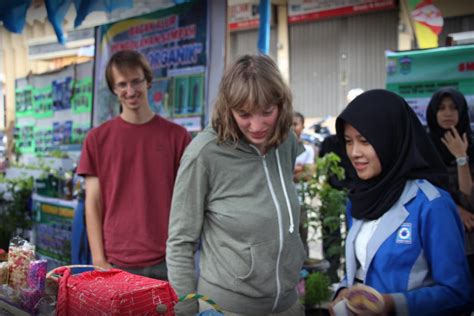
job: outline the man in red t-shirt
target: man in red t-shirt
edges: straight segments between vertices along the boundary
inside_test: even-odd
[[[85,177],[86,197],[86,222],[89,241],[94,265],[106,268],[117,267],[138,274],[160,279],[167,279],[165,253],[171,200],[174,183],[180,160],[184,150],[191,140],[189,133],[182,127],[155,114],[150,108],[147,91],[151,86],[153,75],[149,64],[143,55],[135,51],[120,51],[112,56],[106,68],[106,78],[109,89],[117,96],[122,108],[121,114],[89,132],[85,140],[77,173]]]

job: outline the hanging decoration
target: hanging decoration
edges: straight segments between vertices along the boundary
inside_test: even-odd
[[[17,33],[21,33],[24,27],[26,20],[26,13],[31,3],[31,0],[2,0],[0,3],[0,22],[3,22],[4,27],[11,32]]]
[[[52,25],[56,35],[59,43],[64,44],[66,41],[66,37],[63,32],[62,28],[62,24],[72,1],[73,0],[46,0],[45,3],[48,19],[51,24]]]
[[[117,9],[128,9],[133,8],[133,0],[34,0],[36,6],[44,4],[46,8],[48,19],[52,25],[59,43],[64,44],[68,40],[62,29],[62,24],[71,4],[74,4],[77,14],[74,23],[75,28],[79,27],[87,16],[92,12],[97,11],[103,11],[109,13]],[[32,3],[32,0],[0,0],[0,26],[2,25],[10,32],[21,34],[26,22],[26,16],[28,9]],[[174,0],[174,4],[183,4],[191,0]]]
[[[133,0],[43,0],[46,8],[48,19],[52,25],[59,43],[63,44],[68,40],[62,28],[62,24],[67,13],[71,5],[74,5],[77,13],[74,23],[75,28],[79,27],[87,16],[92,12],[97,11],[103,11],[109,13],[117,9],[128,9],[133,7]],[[0,21],[8,31],[21,34],[26,22],[26,16],[28,9],[32,4],[32,0],[2,0],[0,3]],[[179,4],[189,2],[189,0],[174,0],[174,4]]]
[[[58,0],[45,0],[45,3],[48,15],[48,19],[53,26],[58,40],[61,44],[65,44],[66,38],[62,29],[62,22],[71,4],[73,3],[77,13],[74,24],[75,28],[79,27],[88,14],[95,11],[103,11],[110,13],[114,10],[120,8],[133,8],[133,0]]]
[[[419,48],[433,48],[438,47],[438,35],[441,33],[443,25],[443,19],[441,11],[437,7],[433,5],[432,0],[409,0],[408,4],[411,17],[414,23],[414,27],[417,41]]]

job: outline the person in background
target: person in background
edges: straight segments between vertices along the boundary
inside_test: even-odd
[[[293,181],[293,173],[296,157],[303,152],[303,147],[291,130],[292,120],[292,104],[291,93],[275,63],[268,55],[245,55],[240,57],[227,69],[221,81],[210,126],[196,136],[184,153],[178,173],[173,195],[167,254],[169,281],[179,296],[196,292],[211,298],[222,307],[226,316],[243,315],[304,315],[304,309],[297,297],[296,286],[299,280],[299,274],[306,256],[298,231],[300,212],[300,207]],[[175,307],[176,315],[195,315],[198,308],[195,302],[180,302]],[[194,254],[199,241],[201,241],[200,275],[198,281],[194,277],[195,273]],[[198,305],[201,311],[208,309],[203,301]]]
[[[71,264],[76,265],[80,264],[83,265],[88,265],[92,264],[92,260],[85,221],[85,201],[84,178],[77,175],[77,165],[73,170],[73,175],[71,193],[76,200],[77,204],[74,210],[74,214],[71,231]]]
[[[310,144],[304,143],[301,137],[302,132],[304,128],[304,123],[305,119],[303,115],[298,112],[293,112],[293,129],[297,137],[298,141],[303,144],[305,151],[298,156],[295,163],[294,176],[295,183],[301,180],[309,179],[307,177],[311,177],[313,170],[314,172],[315,152],[314,147]]]
[[[122,110],[120,115],[91,130],[86,137],[83,147],[77,173],[85,177],[86,198],[85,203],[86,224],[93,265],[105,268],[116,267],[137,274],[159,279],[167,279],[165,255],[166,243],[173,186],[181,157],[191,139],[189,134],[184,128],[157,115],[151,111],[148,98],[148,90],[152,85],[153,74],[148,62],[143,55],[135,51],[126,50],[115,53],[110,59],[105,70],[107,83],[110,91],[118,97]]]
[[[346,241],[346,275],[339,287],[336,298],[330,307],[331,313],[345,306],[348,289],[359,283],[370,286],[382,294],[385,309],[379,315],[395,314],[400,315],[454,315],[468,309],[472,284],[464,251],[463,228],[454,203],[449,193],[441,188],[446,170],[444,165],[414,112],[400,95],[384,90],[370,90],[356,97],[338,117],[336,121],[337,136],[345,146],[347,154],[357,174],[354,188],[349,194],[348,214],[351,219],[351,225]]]
[[[299,112],[293,112],[293,129],[299,142],[303,144],[305,151],[296,158],[293,179],[295,183],[299,198],[300,198],[301,208],[299,231],[307,256],[309,256],[308,241],[307,242],[308,234],[307,220],[308,220],[307,212],[304,206],[304,196],[301,192],[307,185],[306,181],[308,181],[313,175],[315,167],[315,152],[314,147],[310,144],[306,144],[302,141],[301,136],[304,126],[305,117]]]
[[[427,123],[429,130],[429,135],[448,170],[449,176],[449,185],[448,189],[455,201],[465,229],[466,253],[470,267],[471,275],[474,275],[474,204],[469,203],[471,197],[472,176],[474,172],[474,146],[472,142],[472,135],[466,99],[460,92],[452,88],[442,88],[434,93],[430,101],[426,111]]]
[[[350,190],[352,181],[356,178],[355,172],[346,154],[345,150],[338,140],[337,135],[328,135],[323,141],[319,152],[319,156],[322,157],[327,154],[331,152],[335,153],[339,156],[341,160],[340,165],[345,171],[345,175],[344,179],[340,180],[335,176],[331,176],[329,180],[331,186],[339,190]],[[349,90],[346,96],[347,104],[348,104],[359,95],[365,91],[360,88],[355,88],[350,90]]]

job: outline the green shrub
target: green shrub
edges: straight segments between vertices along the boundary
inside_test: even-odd
[[[305,296],[304,301],[306,306],[320,306],[324,302],[330,299],[331,292],[329,288],[331,284],[331,280],[327,275],[322,272],[314,272],[309,275],[305,281]]]
[[[325,259],[329,261],[331,265],[327,273],[330,277],[332,282],[338,282],[337,270],[339,269],[339,263],[344,254],[343,242],[344,238],[340,233],[341,226],[345,221],[345,210],[347,198],[347,192],[333,188],[329,183],[330,177],[334,176],[341,180],[344,178],[344,170],[340,165],[340,157],[333,153],[329,153],[316,160],[316,170],[305,186],[300,186],[303,188],[299,193],[304,202],[303,206],[307,211],[308,216],[307,225],[312,228],[315,232],[320,228],[322,232],[322,240]]]

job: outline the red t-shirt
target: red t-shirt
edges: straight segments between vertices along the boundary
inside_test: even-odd
[[[103,241],[107,261],[118,266],[127,267],[144,267],[158,264],[164,260],[168,230],[169,216],[174,183],[181,157],[191,138],[189,134],[183,127],[157,116],[147,123],[139,125],[126,122],[119,116],[90,131],[84,143],[77,173],[84,176],[97,176],[100,184],[103,212]]]

